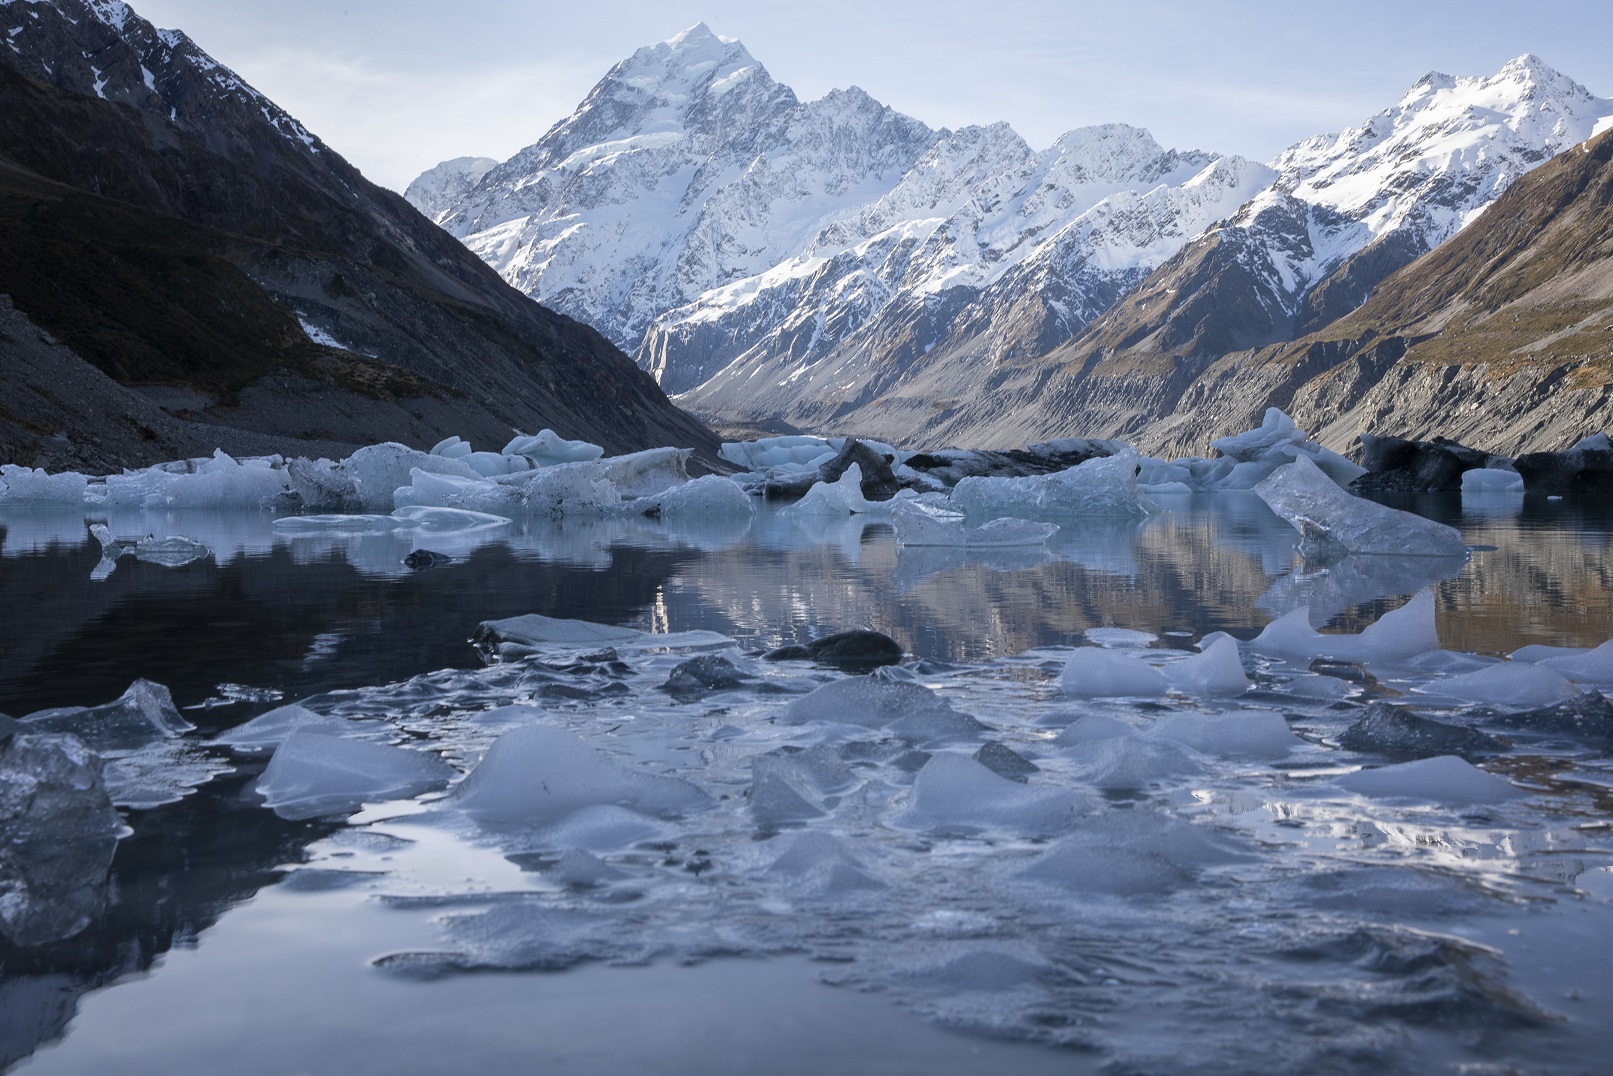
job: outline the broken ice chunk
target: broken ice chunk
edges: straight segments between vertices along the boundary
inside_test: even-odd
[[[1091,809],[1086,800],[1075,792],[1018,783],[1003,777],[967,756],[945,752],[931,756],[915,778],[909,807],[898,822],[905,827],[949,834],[971,834],[988,829],[1004,830],[1023,836],[1046,836],[1065,830]]]
[[[602,446],[579,440],[565,440],[549,429],[544,429],[535,435],[514,437],[502,450],[504,456],[524,456],[539,466],[548,466],[571,462],[586,462],[599,459],[605,454]]]
[[[945,512],[913,502],[904,502],[892,508],[892,522],[898,544],[905,547],[925,547],[930,546],[978,549],[1041,545],[1060,529],[1057,524],[1008,517],[994,519],[979,527],[966,527],[963,514]]]
[[[1081,782],[1104,791],[1131,791],[1141,789],[1168,778],[1199,773],[1202,768],[1184,748],[1174,743],[1141,738],[1128,727],[1126,733],[1091,739],[1077,739],[1071,745],[1068,755],[1077,765],[1076,776]],[[1102,719],[1095,716],[1071,726],[1072,730],[1088,722]]]
[[[1539,665],[1552,669],[1570,679],[1583,683],[1602,685],[1613,684],[1613,639],[1592,649],[1573,653],[1546,656],[1538,661]]]
[[[1302,547],[1365,554],[1388,554],[1404,556],[1465,556],[1466,546],[1456,529],[1354,496],[1341,488],[1306,457],[1301,457],[1274,472],[1254,490],[1276,514],[1287,520],[1302,536]]]
[[[1290,659],[1331,658],[1344,661],[1401,661],[1439,648],[1435,618],[1435,605],[1431,590],[1422,590],[1400,608],[1387,614],[1358,634],[1322,634],[1311,628],[1308,609],[1297,609],[1268,624],[1248,646],[1255,652]]]
[[[1213,641],[1198,654],[1162,666],[1160,670],[1169,688],[1180,693],[1195,695],[1231,695],[1243,693],[1251,686],[1243,668],[1236,640],[1224,635]]]
[[[752,759],[753,780],[749,794],[749,808],[760,826],[770,827],[817,818],[827,814],[825,796],[845,789],[855,782],[854,776],[831,747],[821,744],[809,749],[785,748]]]
[[[20,503],[84,505],[87,485],[87,476],[74,472],[65,472],[53,475],[42,469],[34,469],[14,464],[0,465],[0,503]]]
[[[924,745],[980,739],[986,727],[971,716],[955,709],[952,704],[925,686],[905,678],[900,672],[885,668],[871,674],[834,681],[792,701],[785,709],[783,723],[793,725],[816,721],[885,729],[909,743]]]
[[[1157,668],[1135,657],[1096,647],[1085,647],[1074,650],[1060,675],[1060,687],[1067,694],[1083,697],[1153,697],[1163,695],[1167,687],[1165,675]]]
[[[1350,791],[1376,798],[1396,798],[1429,800],[1451,806],[1495,803],[1523,797],[1524,793],[1503,779],[1488,773],[1455,756],[1447,755],[1355,772],[1338,779],[1338,784]]]
[[[104,906],[107,877],[117,839],[125,831],[103,783],[100,759],[73,735],[35,731],[24,725],[0,740],[0,934],[17,946],[43,945],[69,938],[86,928]]]
[[[418,451],[394,442],[362,447],[342,463],[354,483],[356,501],[367,511],[390,512],[396,507],[394,493],[397,489],[411,485],[411,470],[476,479],[481,477],[464,461]]]
[[[409,797],[445,786],[454,775],[454,769],[434,754],[305,731],[293,732],[279,745],[255,788],[273,810],[283,818],[295,820],[349,812],[368,802]]]
[[[755,514],[753,499],[735,481],[720,475],[706,475],[672,487],[660,493],[632,502],[630,507],[641,514],[652,515],[666,521],[746,519]]]
[[[205,544],[183,536],[169,536],[162,538],[148,537],[136,543],[132,551],[135,559],[167,567],[180,567],[211,556],[211,551]]]
[[[1161,718],[1150,730],[1152,735],[1184,744],[1206,754],[1241,757],[1266,758],[1281,757],[1299,744],[1281,714],[1262,710],[1244,710],[1226,713],[1178,713]]]
[[[131,750],[180,735],[195,728],[180,715],[166,686],[138,678],[117,700],[95,707],[68,707],[39,711],[23,719],[31,731],[71,733],[97,752]]]
[[[1142,517],[1150,511],[1137,486],[1138,455],[1128,450],[1109,457],[1094,458],[1056,473],[1018,478],[968,477],[959,481],[953,492],[952,504],[972,518],[986,520],[1007,517],[1025,519],[1053,519],[1105,517]]]
[[[212,742],[227,746],[242,754],[269,753],[293,734],[299,732],[315,732],[336,737],[351,731],[355,723],[345,718],[319,714],[295,703],[269,710],[249,721],[220,733]]]
[[[453,804],[476,820],[498,824],[552,824],[585,807],[618,806],[649,816],[673,817],[711,805],[708,795],[682,779],[633,771],[613,762],[568,731],[542,726],[527,726],[503,733],[454,792]]]
[[[1218,835],[1161,812],[1138,808],[1124,811],[1112,811],[1084,823],[1078,832],[1064,839],[1016,876],[1076,892],[1128,897],[1165,892],[1189,883],[1198,869],[1246,859],[1246,854]]]
[[[1517,471],[1494,468],[1473,468],[1463,472],[1461,478],[1461,490],[1464,494],[1477,493],[1522,493],[1524,489],[1523,477]]]
[[[884,884],[869,876],[841,840],[827,833],[807,832],[790,838],[786,848],[766,870],[769,875],[784,880],[791,890],[816,896],[837,896],[859,891],[884,889]]]
[[[1440,679],[1418,687],[1419,691],[1514,709],[1533,709],[1552,705],[1575,697],[1579,693],[1561,674],[1541,663],[1503,662],[1476,671]]]

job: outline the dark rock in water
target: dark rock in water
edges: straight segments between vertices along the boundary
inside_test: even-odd
[[[1496,715],[1496,722],[1519,730],[1548,735],[1559,735],[1598,745],[1604,748],[1613,747],[1613,703],[1599,692],[1587,691],[1576,698],[1556,705],[1523,712]]]
[[[1352,488],[1359,490],[1422,491],[1460,491],[1462,474],[1467,470],[1489,467],[1510,468],[1510,459],[1467,447],[1442,437],[1427,441],[1361,434],[1358,438],[1363,448],[1362,464],[1368,472],[1351,482]]]
[[[418,549],[411,552],[404,560],[405,566],[413,571],[418,571],[443,566],[453,562],[453,558],[448,555],[424,549]]]
[[[738,687],[751,677],[742,671],[726,658],[716,655],[703,655],[686,660],[675,667],[661,689],[677,695],[699,694]]]
[[[811,660],[853,672],[867,672],[879,667],[900,664],[904,652],[896,641],[881,633],[863,629],[856,629],[826,637],[804,645],[787,645],[768,652],[762,656],[767,660]]]
[[[797,499],[805,495],[821,478],[817,473],[805,471],[773,475],[767,478],[763,487],[763,496],[770,499]]]
[[[848,438],[838,456],[819,467],[819,479],[825,482],[837,482],[854,463],[860,467],[861,475],[860,487],[864,497],[871,501],[891,500],[901,486],[893,471],[893,459],[878,452],[854,438]]]
[[[1583,440],[1567,451],[1558,453],[1541,452],[1524,454],[1515,461],[1516,470],[1522,475],[1526,492],[1554,494],[1613,491],[1613,445],[1605,434],[1598,434]]]
[[[1339,744],[1346,749],[1379,754],[1395,760],[1411,760],[1447,755],[1455,755],[1471,761],[1475,758],[1489,757],[1506,752],[1507,746],[1503,741],[1473,729],[1449,724],[1421,716],[1384,702],[1376,702],[1367,707],[1358,721],[1340,736]]]
[[[1039,772],[1041,768],[1011,749],[996,741],[992,741],[983,745],[973,756],[975,760],[999,775],[1018,782],[1025,783],[1031,774]]]

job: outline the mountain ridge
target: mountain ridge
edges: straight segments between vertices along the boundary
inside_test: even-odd
[[[450,433],[503,442],[513,428],[552,427],[620,450],[677,443],[714,453],[711,433],[670,405],[654,383],[594,331],[530,302],[394,194],[374,186],[319,139],[176,31],[159,31],[117,0],[4,0],[0,6],[7,48],[0,48],[0,199],[9,208],[0,217],[0,287],[35,324],[125,385],[147,385],[181,421],[227,442],[251,433],[353,446],[392,438],[428,444]],[[40,448],[17,433],[16,458]],[[149,454],[165,451],[160,437],[143,446]],[[96,432],[74,429],[81,448]]]
[[[716,37],[703,25],[614,66],[575,112],[518,155],[489,171],[465,205],[504,204],[506,213],[449,218],[448,225],[518,286],[602,327],[686,407],[713,423],[758,430],[855,433],[911,443],[982,443],[994,403],[980,398],[995,385],[1017,385],[1000,406],[1025,410],[1024,387],[1069,366],[1112,378],[1127,369],[1169,385],[1225,356],[1307,337],[1359,307],[1385,278],[1460,231],[1520,175],[1613,121],[1613,105],[1526,53],[1489,76],[1424,75],[1393,105],[1352,128],[1299,141],[1267,165],[1196,151],[1165,150],[1141,129],[1111,123],[1070,132],[1036,152],[1004,124],[947,132],[910,121],[906,171],[870,202],[815,203],[798,192],[771,200],[730,180],[786,172],[802,187],[818,179],[809,152],[793,156],[777,142],[793,115],[830,106],[796,100],[737,42]],[[765,115],[745,131],[729,131],[728,158],[703,156],[676,198],[640,202],[628,164],[686,143],[701,126],[703,93],[739,74],[767,90]],[[665,251],[611,246],[611,257],[587,249],[589,230],[669,237]],[[1032,441],[1059,433],[1111,435],[1146,427],[1154,418],[1087,410],[1119,427],[1024,430]],[[819,225],[787,237],[771,222],[782,207]],[[666,67],[666,58],[697,45],[692,62]],[[722,208],[694,228],[685,225],[709,205]],[[608,188],[611,198],[577,199],[580,191]]]

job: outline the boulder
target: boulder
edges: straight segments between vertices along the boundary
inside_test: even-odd
[[[1359,720],[1339,737],[1340,746],[1350,750],[1378,754],[1397,761],[1404,761],[1448,755],[1458,756],[1468,761],[1504,753],[1507,747],[1501,740],[1476,730],[1427,718],[1385,702],[1375,702],[1366,708]]]
[[[839,633],[802,645],[798,644],[779,647],[763,655],[766,660],[809,660],[833,666],[849,672],[867,672],[878,667],[898,664],[903,656],[902,647],[895,640],[881,633],[864,629],[856,629]]]
[[[1564,736],[1589,745],[1613,749],[1613,703],[1598,691],[1588,691],[1571,700],[1542,708],[1497,716],[1497,722],[1521,731],[1551,736]]]
[[[1525,492],[1555,494],[1613,491],[1613,447],[1605,433],[1585,438],[1566,452],[1541,452],[1522,455],[1515,462],[1515,468],[1523,476]]]
[[[1467,447],[1440,436],[1428,442],[1361,433],[1358,439],[1362,446],[1362,463],[1367,471],[1349,484],[1357,490],[1419,491],[1453,491],[1462,489],[1461,476],[1466,471],[1480,468],[1509,469],[1511,460]]]

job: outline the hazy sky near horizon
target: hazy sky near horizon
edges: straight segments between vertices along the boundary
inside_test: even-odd
[[[1496,0],[1244,0],[1130,0],[1098,4],[1075,0],[799,0],[793,3],[720,0],[599,0],[567,4],[535,0],[130,0],[136,12],[159,26],[177,28],[290,112],[375,181],[400,191],[416,174],[446,158],[468,155],[508,158],[569,113],[614,63],[701,20],[721,36],[738,38],[772,75],[806,101],[851,84],[935,128],[1006,121],[1038,149],[1075,126],[1116,121],[1147,127],[1164,146],[1228,152],[1264,161],[1301,138],[1350,126],[1391,105],[1426,71],[1491,75],[1512,57],[1531,52],[1600,96],[1613,96],[1613,4],[1603,0],[1537,0],[1529,6]]]

